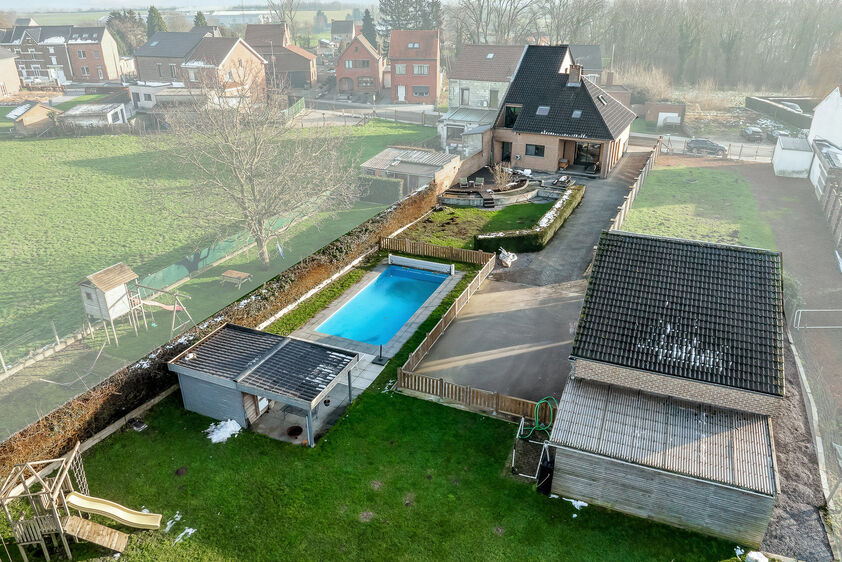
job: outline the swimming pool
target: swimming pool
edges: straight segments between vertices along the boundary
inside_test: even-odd
[[[389,265],[376,279],[316,328],[317,332],[375,345],[385,345],[415,313],[421,306],[449,276],[447,274],[431,272],[393,265]]]

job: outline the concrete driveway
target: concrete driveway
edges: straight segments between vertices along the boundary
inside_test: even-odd
[[[537,401],[550,394],[559,397],[569,375],[570,365],[568,359],[586,285],[584,280],[561,284],[534,286],[495,280],[490,278],[475,295],[422,362],[416,372],[464,385]]]

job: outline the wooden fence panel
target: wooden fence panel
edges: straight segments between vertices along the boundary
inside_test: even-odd
[[[436,245],[423,242],[413,241],[402,238],[387,238],[383,237],[380,242],[380,246],[382,250],[392,251],[434,258],[457,261],[479,265],[486,264],[494,254],[480,251]]]

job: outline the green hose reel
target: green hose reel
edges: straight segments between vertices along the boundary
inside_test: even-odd
[[[552,428],[554,419],[554,412],[558,410],[558,403],[553,396],[547,396],[536,403],[534,415],[535,425],[528,428],[524,427],[524,431],[529,431],[519,437],[523,439],[529,438],[535,431],[545,431],[549,437],[550,435],[550,429]],[[550,413],[549,422],[546,424],[541,423],[541,417],[540,416],[542,404],[550,408]]]

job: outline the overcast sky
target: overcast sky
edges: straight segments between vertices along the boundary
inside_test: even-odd
[[[176,6],[180,7],[204,9],[223,8],[240,5],[237,0],[224,1],[216,0],[188,0],[182,3],[171,0],[158,2],[131,0],[25,0],[0,0],[0,11],[15,11],[19,13],[32,12],[57,11],[102,10],[106,11],[116,8],[146,8],[152,3],[161,7],[171,7]],[[254,0],[245,4],[257,4]]]

